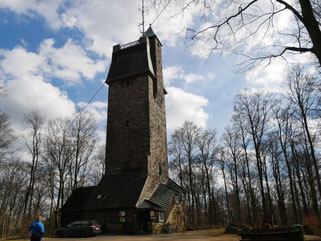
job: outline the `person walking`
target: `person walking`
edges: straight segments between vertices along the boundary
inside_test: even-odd
[[[33,222],[29,228],[29,232],[32,231],[32,234],[30,238],[31,241],[41,241],[45,234],[44,226],[42,222],[41,223],[41,218],[42,217],[38,216],[35,222]]]

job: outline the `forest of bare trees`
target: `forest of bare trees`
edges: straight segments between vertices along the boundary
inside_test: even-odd
[[[186,190],[186,226],[193,228],[204,228],[231,225],[249,225],[259,227],[266,217],[273,217],[273,222],[277,225],[288,225],[296,223],[309,224],[311,229],[319,229],[321,214],[321,185],[320,172],[321,144],[320,140],[321,124],[321,83],[319,73],[309,71],[298,65],[290,69],[280,94],[241,92],[235,96],[233,113],[223,132],[218,134],[216,130],[201,129],[197,124],[187,121],[172,133],[168,144],[170,176]],[[38,215],[45,216],[47,233],[52,233],[59,225],[59,210],[75,188],[83,186],[94,185],[98,183],[105,169],[105,146],[99,143],[95,133],[97,125],[88,113],[78,112],[73,119],[61,118],[45,120],[38,111],[32,111],[25,115],[22,121],[24,128],[19,134],[14,132],[8,115],[0,112],[0,235],[4,237],[23,234],[27,229],[27,225]]]
[[[0,112],[0,237],[5,237],[26,234],[29,223],[41,214],[45,219],[47,233],[51,233],[59,226],[59,210],[75,188],[87,185],[95,185],[100,179],[104,170],[104,153],[105,147],[97,142],[96,131],[96,122],[86,113],[77,113],[74,119],[58,118],[46,121],[38,111],[30,111],[22,121],[24,128],[20,134],[14,132],[11,126],[10,118],[7,114]],[[18,145],[19,140],[23,142],[22,146]]]
[[[182,126],[173,133],[169,145],[170,165],[173,176],[177,176],[176,181],[182,185],[187,191],[187,222],[189,227],[205,227],[225,225],[249,225],[259,227],[266,217],[272,217],[275,225],[288,225],[296,223],[307,224],[317,229],[320,222],[321,191],[320,186],[320,169],[321,93],[321,84],[320,77],[316,78],[297,65],[290,70],[283,88],[283,92],[279,94],[241,92],[235,96],[233,114],[222,135],[218,136],[215,130],[203,130],[194,123],[186,121]]]

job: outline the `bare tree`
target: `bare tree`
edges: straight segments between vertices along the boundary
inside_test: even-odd
[[[6,114],[0,111],[0,162],[8,152],[9,148],[15,139],[14,132],[9,121],[10,119],[9,115]]]
[[[191,202],[190,208],[191,218],[191,224],[195,226],[195,214],[194,216],[196,202],[196,198],[194,184],[193,175],[194,177],[193,167],[195,160],[195,156],[197,149],[196,142],[201,130],[201,129],[191,122],[185,121],[182,126],[182,127],[175,131],[174,133],[177,137],[183,150],[186,157],[187,162],[188,166],[188,172],[189,186]]]
[[[294,66],[290,71],[287,78],[287,94],[286,96],[294,109],[294,115],[297,119],[301,121],[307,140],[310,154],[315,171],[319,193],[321,197],[321,181],[319,171],[319,166],[315,151],[315,146],[314,142],[317,135],[313,134],[313,128],[311,123],[314,119],[318,118],[320,113],[319,102],[321,98],[320,89],[320,79],[317,79],[307,73],[304,73],[304,70],[299,66]]]
[[[269,95],[265,95],[259,94],[249,95],[245,93],[239,93],[235,99],[234,112],[240,115],[244,121],[244,126],[251,137],[252,142],[255,153],[256,161],[256,165],[259,177],[259,181],[261,196],[263,211],[265,217],[267,214],[267,208],[265,199],[264,182],[264,163],[263,156],[264,138],[268,127],[269,117],[271,109],[274,104],[273,96]]]
[[[236,204],[236,218],[235,223],[240,223],[241,221],[241,204],[240,197],[239,182],[238,178],[239,174],[239,164],[241,151],[240,140],[237,132],[234,130],[229,126],[227,126],[223,135],[223,140],[224,146],[226,149],[226,165],[230,172],[230,178],[232,183],[233,191],[235,196]]]
[[[151,0],[152,5],[158,7],[159,11],[163,11],[170,3],[178,5],[181,9],[178,14],[199,7],[201,10],[201,20],[204,24],[197,25],[196,29],[188,28],[188,33],[190,38],[195,41],[200,41],[204,44],[209,44],[207,51],[209,55],[215,50],[228,50],[233,49],[233,52],[243,56],[248,64],[247,67],[252,67],[265,60],[271,61],[272,58],[283,56],[286,52],[299,53],[303,53],[308,52],[313,54],[321,66],[321,58],[320,3],[316,0],[297,0],[292,2],[281,0],[264,0],[238,1],[234,0],[230,1],[184,0],[180,1],[164,0]],[[286,27],[278,25],[279,22],[289,21]],[[290,20],[284,20],[290,17]]]
[[[232,224],[232,216],[230,206],[228,191],[227,183],[226,166],[226,154],[223,148],[220,148],[218,155],[218,163],[220,170],[221,170],[224,183],[225,199],[226,204],[227,216],[228,224]]]
[[[178,174],[180,185],[183,186],[183,173],[184,157],[182,143],[180,142],[179,133],[180,132],[174,132],[171,136],[171,140],[169,143],[168,150],[169,154],[172,158],[171,162],[170,164],[172,168],[178,169]]]
[[[202,168],[202,172],[204,169],[204,174],[205,184],[207,191],[209,207],[209,214],[208,218],[210,223],[216,224],[216,217],[217,213],[215,205],[215,196],[213,192],[210,190],[212,190],[212,186],[211,169],[214,165],[215,157],[217,149],[216,136],[216,130],[205,130],[198,136],[197,141],[197,145],[199,149],[200,154],[199,155],[201,162]],[[206,197],[204,197],[205,203],[206,206]]]
[[[69,163],[70,185],[70,191],[72,191],[78,187],[80,187],[84,185],[89,172],[90,163],[89,162],[94,150],[97,141],[95,136],[96,128],[96,123],[92,117],[90,117],[88,113],[81,112],[83,113],[78,113],[73,123],[72,132],[73,143],[74,153],[71,162]]]
[[[71,129],[71,121],[67,119],[58,118],[58,119],[51,120],[48,122],[47,133],[44,143],[45,153],[45,158],[49,165],[53,167],[56,173],[57,179],[58,180],[57,201],[55,213],[55,229],[58,225],[58,211],[62,206],[64,201],[65,187],[65,183],[67,179],[69,168],[70,162],[72,161],[72,157],[74,152]]]
[[[40,156],[41,140],[41,129],[44,123],[44,119],[38,111],[33,110],[26,114],[24,118],[24,123],[26,127],[30,129],[31,140],[29,142],[28,137],[24,139],[28,150],[31,155],[30,171],[29,178],[29,183],[28,187],[26,191],[24,206],[23,214],[23,218],[25,217],[28,206],[28,214],[30,217],[32,210],[32,205],[33,193],[36,180],[36,173],[39,161]]]

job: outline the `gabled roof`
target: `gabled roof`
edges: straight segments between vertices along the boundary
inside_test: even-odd
[[[93,191],[87,207],[89,209],[101,209],[110,208],[131,207],[135,207],[145,183],[147,176],[134,172],[126,172],[115,175],[105,175],[100,182],[95,190]],[[97,199],[97,195],[106,195],[106,199]]]
[[[62,212],[69,211],[67,212],[72,212],[81,210],[85,210],[90,196],[91,196],[92,191],[97,187],[95,186],[92,186],[88,187],[84,187],[78,188],[73,191],[71,196],[67,199],[66,203],[64,204],[62,208]]]
[[[71,195],[66,203],[62,208],[62,212],[69,212],[89,210],[93,210],[115,208],[135,208],[135,206],[143,189],[147,177],[138,173],[134,172],[128,172],[115,175],[105,175],[100,182],[97,187],[83,188],[79,188],[73,191],[72,195]]]

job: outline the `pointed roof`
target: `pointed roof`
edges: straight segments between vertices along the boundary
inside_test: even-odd
[[[156,36],[156,35],[153,30],[151,26],[152,25],[150,25],[145,34],[148,38],[149,37]]]

